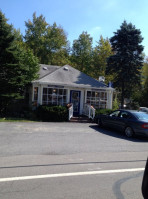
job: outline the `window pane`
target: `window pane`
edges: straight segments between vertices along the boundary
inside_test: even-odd
[[[101,99],[104,99],[104,92],[101,92]]]
[[[43,102],[46,101],[47,101],[47,95],[43,95],[43,99],[42,97]]]
[[[63,105],[63,100],[62,96],[59,96],[58,99],[58,105]]]
[[[121,111],[116,111],[112,113],[111,112],[110,116],[117,117],[118,117],[118,116],[120,112]]]
[[[48,88],[48,94],[50,94],[51,95],[53,91],[53,89],[52,88]]]
[[[43,94],[47,94],[47,88],[43,88]]]
[[[95,92],[92,92],[92,97],[95,97]]]
[[[34,87],[34,101],[37,101],[38,99],[38,87]]]
[[[63,95],[63,89],[59,89],[59,95]]]
[[[57,95],[58,91],[57,93],[57,89],[53,89],[53,92],[52,93],[56,95]]]
[[[52,95],[48,95],[48,102],[52,102]]]
[[[63,96],[63,102],[66,103],[66,96]]]
[[[87,98],[90,97],[91,97],[91,91],[87,91]]]
[[[90,104],[90,99],[87,99],[86,103]]]
[[[123,118],[130,118],[129,114],[126,112],[121,112],[120,117]]]
[[[99,97],[99,93],[97,92],[95,92],[96,99],[97,98]]]
[[[105,91],[105,98],[107,101],[107,93]]]
[[[63,90],[63,95],[66,95],[66,91],[68,90],[64,89]]]

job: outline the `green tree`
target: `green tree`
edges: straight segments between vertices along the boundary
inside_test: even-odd
[[[113,37],[110,40],[112,47],[113,50],[115,54],[109,57],[108,61],[107,62],[107,72],[108,74],[112,73],[116,73],[116,76],[114,80],[114,84],[121,92],[121,107],[123,107],[124,99],[126,97],[130,98],[132,91],[135,86],[135,85],[140,84],[141,79],[141,70],[143,63],[143,54],[142,56],[143,47],[141,43],[143,39],[141,35],[141,31],[140,30],[135,28],[135,26],[130,23],[128,25],[126,21],[124,21],[121,26],[120,29],[115,32]]]
[[[98,79],[99,76],[106,76],[106,70],[107,62],[107,58],[113,54],[112,50],[111,45],[108,38],[106,39],[103,38],[103,36],[100,36],[100,40],[99,41],[94,49],[93,54],[93,64],[94,70],[93,70],[94,72],[93,77],[97,79]]]
[[[45,53],[47,53],[47,55],[48,63],[54,65],[61,65],[68,64],[69,62],[69,53],[70,49],[66,34],[61,26],[57,26],[57,25],[55,22],[53,25],[49,25],[47,29],[47,31],[45,37]],[[43,58],[44,60],[44,57]]]
[[[73,41],[72,52],[71,60],[74,66],[79,70],[87,74],[91,75],[92,56],[92,37],[86,32],[82,32],[78,39]]]
[[[144,64],[142,68],[142,84],[145,84],[145,82],[148,77],[148,58],[146,58],[144,62]]]
[[[144,86],[144,87],[142,91],[141,104],[143,106],[148,107],[148,75],[145,81]]]
[[[0,86],[0,111],[2,112],[13,99],[17,99],[24,96],[24,91],[27,85],[28,84],[36,77],[36,73],[38,70],[38,63],[37,59],[29,49],[25,49],[18,31],[14,30],[12,26],[7,23],[7,20],[2,12],[0,10]]]
[[[63,28],[59,26],[55,23],[53,25],[49,25],[46,21],[44,16],[43,18],[43,14],[38,17],[37,18],[36,13],[33,13],[33,21],[29,20],[25,24],[27,29],[26,30],[25,39],[27,46],[32,49],[34,53],[38,58],[40,63],[44,64],[63,65],[67,63],[68,59],[68,43],[66,34],[63,29]]]
[[[146,58],[144,62],[144,64],[142,70],[142,82],[141,89],[139,93],[140,93],[139,102],[140,106],[144,106],[148,107],[148,58]]]
[[[45,20],[45,16],[44,18],[43,15],[41,15],[38,17],[36,17],[36,13],[33,13],[33,21],[29,20],[27,21],[29,22],[25,22],[25,25],[27,29],[24,31],[26,32],[25,37],[24,36],[27,46],[33,50],[35,57],[36,55],[39,59],[40,62],[43,55],[44,57],[44,50],[45,36],[48,24],[47,23]]]

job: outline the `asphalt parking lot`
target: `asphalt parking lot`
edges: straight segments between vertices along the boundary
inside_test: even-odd
[[[59,198],[99,198],[106,199],[111,198],[142,199],[141,190],[141,184],[145,162],[147,158],[148,144],[148,140],[144,138],[135,137],[137,138],[128,139],[123,135],[121,133],[100,128],[96,124],[90,123],[62,123],[22,122],[2,122],[0,125],[0,198],[13,198],[18,199],[23,198],[27,199],[34,198]],[[28,175],[30,179],[26,180],[25,179]]]

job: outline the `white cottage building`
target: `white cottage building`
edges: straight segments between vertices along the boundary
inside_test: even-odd
[[[86,104],[93,106],[95,108],[103,108],[112,109],[113,89],[102,82],[100,82],[87,75],[72,67],[68,65],[62,67],[49,65],[40,64],[39,78],[32,82],[33,87],[32,102],[38,105],[47,105],[49,104],[66,106],[69,102],[73,104],[73,114],[78,115],[83,114],[84,108]]]

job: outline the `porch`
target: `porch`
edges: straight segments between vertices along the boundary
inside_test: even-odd
[[[69,113],[68,117],[69,121],[78,122],[90,122],[94,119],[95,115],[95,108],[90,105],[86,104],[85,104],[83,109],[83,113],[82,115],[78,115],[74,117],[73,112],[74,114],[73,104],[69,104],[68,111],[69,109]]]

